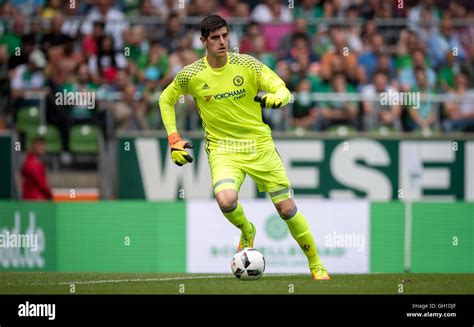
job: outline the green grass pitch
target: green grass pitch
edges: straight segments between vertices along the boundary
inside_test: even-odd
[[[426,274],[422,273],[378,274],[333,274],[331,281],[312,281],[309,275],[275,275],[267,274],[256,281],[241,281],[229,274],[197,274],[175,273],[103,273],[11,272],[1,272],[0,277],[0,294],[153,294],[307,294],[461,294],[474,294],[474,274]]]

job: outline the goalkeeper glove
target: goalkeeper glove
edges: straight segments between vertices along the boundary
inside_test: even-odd
[[[183,166],[185,164],[190,163],[194,160],[185,149],[192,149],[193,145],[186,141],[181,140],[180,136],[176,131],[168,136],[169,143],[171,152],[171,157],[174,163],[179,166]]]
[[[282,104],[282,100],[279,97],[272,93],[268,93],[264,95],[263,95],[261,99],[261,105],[263,108],[267,108],[276,109],[280,108]]]

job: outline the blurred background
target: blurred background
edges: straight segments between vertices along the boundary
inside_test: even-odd
[[[153,271],[226,272],[237,234],[220,215],[213,200],[211,181],[202,139],[201,121],[191,97],[183,97],[175,104],[179,131],[195,143],[194,164],[178,169],[170,161],[158,101],[161,92],[181,69],[204,55],[198,27],[202,17],[216,12],[227,20],[230,30],[230,51],[249,54],[264,62],[284,80],[294,97],[284,110],[263,110],[264,121],[270,125],[297,198],[313,221],[312,225],[330,272],[421,271],[473,272],[474,123],[474,2],[467,0],[364,0],[249,0],[88,0],[0,0],[0,199],[0,218],[9,229],[40,226],[50,242],[48,258],[38,269],[81,271]],[[248,213],[266,233],[262,246],[273,264],[271,272],[305,271],[304,261],[275,216],[269,200],[247,178],[239,197],[247,202]],[[383,103],[381,94],[412,92],[421,96],[417,107],[398,102]],[[202,221],[206,221],[222,239],[202,243]],[[93,103],[57,101],[66,94],[84,94]],[[4,252],[4,269],[25,269],[29,264],[8,260]],[[42,202],[16,202],[20,199],[53,200]],[[205,252],[208,259],[195,260]],[[85,257],[99,252],[96,259]],[[105,264],[103,257],[115,258]]]

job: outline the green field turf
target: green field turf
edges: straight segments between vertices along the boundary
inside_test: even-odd
[[[389,294],[474,294],[474,274],[416,274],[412,273],[402,274],[334,274],[330,282],[312,281],[308,275],[265,275],[257,281],[244,281],[238,280],[231,275],[220,274],[147,273],[35,273],[1,272],[0,277],[0,294],[71,294],[72,289],[76,294],[230,294]]]

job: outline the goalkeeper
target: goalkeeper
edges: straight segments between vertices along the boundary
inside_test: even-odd
[[[202,44],[206,47],[207,55],[182,69],[176,76],[174,80],[163,92],[159,101],[162,117],[168,136],[172,159],[179,167],[193,161],[189,151],[192,145],[181,138],[177,130],[174,106],[180,96],[187,93],[193,96],[203,123],[205,134],[205,146],[212,176],[213,190],[219,206],[225,217],[235,226],[242,231],[238,251],[246,247],[252,247],[256,233],[255,227],[247,218],[241,205],[238,201],[238,192],[247,174],[255,181],[260,192],[268,192],[280,216],[287,224],[292,235],[307,257],[312,278],[316,280],[329,280],[330,278],[319,259],[315,242],[305,218],[298,210],[290,192],[290,185],[284,166],[271,137],[271,130],[262,120],[262,112],[260,106],[268,108],[277,109],[289,102],[291,95],[282,80],[266,66],[250,55],[228,53],[229,39],[227,22],[218,15],[212,15],[203,19],[200,25]],[[260,105],[253,100],[260,90],[268,92],[262,96]]]

